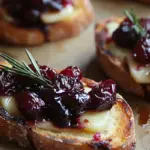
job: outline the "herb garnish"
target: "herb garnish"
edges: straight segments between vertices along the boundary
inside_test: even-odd
[[[28,66],[26,62],[23,61],[22,63],[18,61],[12,57],[6,54],[2,53],[0,53],[0,56],[6,60],[12,67],[10,67],[0,64],[0,66],[1,66],[3,70],[13,73],[23,76],[25,76],[32,79],[37,81],[39,83],[45,86],[51,87],[51,81],[47,79],[43,76],[42,75],[40,71],[40,69],[37,63],[30,52],[26,49],[26,52],[29,59],[35,70],[35,72]]]
[[[127,17],[133,24],[133,28],[134,28],[136,32],[142,36],[145,36],[146,35],[146,31],[141,25],[140,21],[135,14],[133,10],[127,11],[129,10],[125,10],[124,13]]]

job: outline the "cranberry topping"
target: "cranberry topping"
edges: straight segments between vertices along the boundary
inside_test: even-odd
[[[82,74],[80,69],[78,67],[74,66],[70,66],[60,72],[60,74],[64,74],[63,75],[76,78],[80,80],[82,78]]]
[[[13,74],[9,72],[5,71],[4,72],[1,68],[0,71],[0,95],[4,96],[9,95],[10,95],[15,92],[16,92],[16,76]]]
[[[18,106],[19,109],[22,115],[28,120],[38,120],[42,119],[43,116],[44,118],[43,113],[43,107],[45,106],[45,102],[40,98],[39,97],[36,93],[24,91],[24,92],[19,93],[15,95],[15,99],[16,99]]]
[[[0,94],[1,96],[5,95],[9,95],[14,96],[18,105],[20,112],[24,117],[26,121],[35,121],[35,120],[39,121],[43,119],[49,120],[58,127],[78,127],[78,118],[86,111],[90,109],[95,110],[101,110],[110,108],[114,104],[115,100],[115,84],[110,80],[101,83],[93,87],[92,91],[89,93],[85,93],[83,84],[80,80],[82,77],[81,71],[76,67],[68,67],[59,74],[52,69],[46,66],[39,66],[42,76],[46,78],[50,82],[50,86],[46,86],[36,82],[37,81],[24,76],[21,76],[1,70],[0,71]],[[31,65],[28,66],[34,71],[35,71],[34,67]]]
[[[68,93],[70,92],[79,91],[83,91],[84,88],[82,83],[78,79],[66,76],[59,74],[58,74],[53,78],[52,83],[54,86],[55,91],[58,95],[59,94],[66,92]]]
[[[43,25],[40,19],[40,15],[42,12],[49,11],[59,11],[63,9],[65,7],[70,4],[72,4],[72,1],[70,0],[12,0],[3,0],[2,3],[2,5],[13,18],[14,16],[15,21],[18,25],[22,25],[25,27],[40,27]]]
[[[91,95],[91,100],[88,106],[89,108],[90,109],[94,109],[95,111],[95,109],[99,110],[110,109],[112,107],[116,100],[116,83],[115,85],[114,81],[110,80],[105,80],[107,81],[102,82],[98,85],[93,88],[89,93],[90,97]]]
[[[67,107],[72,114],[72,115],[77,116],[81,114],[85,111],[85,107],[86,109],[88,102],[89,104],[90,97],[89,95],[83,92],[79,92],[75,91],[77,92],[73,92],[65,94],[62,99],[62,103]]]
[[[133,50],[133,55],[134,59],[140,63],[145,64],[146,64],[150,63],[150,31],[148,31],[146,35],[147,36],[142,37],[138,42],[136,46]]]
[[[123,47],[123,48],[127,48],[131,49],[134,48],[139,38],[139,36],[133,27],[133,24],[129,21],[130,20],[126,18],[121,24],[118,29],[115,29],[117,30],[113,33],[112,38],[117,45]]]
[[[70,127],[71,125],[71,114],[69,110],[62,104],[62,97],[60,96],[53,96],[53,98],[52,96],[50,100],[49,98],[49,101],[46,106],[45,111],[45,113],[48,119],[49,118],[53,123],[53,124],[57,126],[58,127]]]
[[[46,78],[50,80],[53,78],[54,78],[55,74],[56,76],[56,71],[49,67],[44,65],[39,65],[40,71],[42,75]],[[30,64],[29,67],[35,72],[36,71],[32,64]]]

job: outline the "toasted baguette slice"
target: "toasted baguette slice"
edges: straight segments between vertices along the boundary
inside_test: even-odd
[[[97,142],[93,137],[96,132],[85,131],[84,128],[78,129],[63,129],[55,127],[50,130],[47,130],[36,126],[32,127],[25,124],[24,120],[19,117],[14,117],[9,115],[7,111],[4,108],[0,107],[0,137],[6,137],[11,140],[18,142],[19,145],[24,147],[33,146],[37,150],[78,150],[78,149],[83,150],[91,150],[98,149],[103,150],[107,149],[116,150],[134,150],[136,141],[135,138],[135,130],[134,119],[132,110],[125,100],[118,94],[116,96],[116,102],[113,106],[109,111],[110,116],[110,121],[106,122],[108,124],[108,128],[104,129],[102,128],[100,133],[101,137]],[[83,77],[82,81],[86,85],[90,87],[98,83],[94,81]],[[103,124],[104,120],[98,117],[97,121],[102,122]]]
[[[0,40],[6,43],[8,43],[18,45],[28,45],[30,46],[42,44],[46,42],[47,40],[50,41],[56,41],[75,36],[82,32],[93,20],[94,16],[94,13],[91,4],[89,0],[73,0],[74,11],[72,15],[68,18],[58,22],[48,25],[47,28],[48,33],[46,35],[46,40],[45,37],[44,32],[37,28],[33,29],[29,29],[18,27],[14,25],[13,25],[4,19],[5,17],[3,8],[0,8]]]
[[[131,75],[125,60],[121,60],[120,58],[115,56],[110,53],[109,52],[106,45],[106,38],[104,35],[104,33],[107,29],[107,24],[111,22],[115,22],[120,24],[123,19],[124,18],[112,18],[110,19],[109,19],[103,23],[97,23],[95,30],[96,37],[96,41],[97,57],[100,64],[105,73],[111,78],[125,91],[136,95],[142,97],[146,96],[145,95],[150,93],[150,84],[143,84],[143,85],[135,81]],[[112,51],[114,50],[112,49],[111,49]]]

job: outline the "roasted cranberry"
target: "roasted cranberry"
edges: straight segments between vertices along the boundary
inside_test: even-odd
[[[52,69],[47,66],[43,66],[45,65],[41,66],[39,65],[40,70],[42,75],[46,78],[50,80],[53,78],[54,78],[55,74],[56,76],[56,71]],[[36,71],[32,64],[30,64],[29,67],[35,72]]]
[[[43,107],[45,106],[45,102],[35,93],[26,91],[19,93],[15,95],[15,98],[17,102],[18,106],[19,109],[21,113],[25,118],[25,119],[30,120],[40,120],[44,117],[43,114]]]
[[[62,102],[71,113],[76,116],[82,114],[84,112],[88,102],[89,102],[90,98],[91,97],[87,94],[83,92],[74,92],[76,93],[70,92],[72,93],[67,93],[63,96],[62,101]]]
[[[115,30],[112,36],[112,38],[117,45],[123,47],[123,48],[127,48],[131,49],[134,48],[134,47],[136,44],[139,38],[139,36],[133,27],[133,24],[127,19],[125,19],[121,24],[117,30],[116,28],[116,32]]]
[[[150,31],[148,31],[146,35],[147,36],[142,37],[138,42],[136,46],[133,50],[133,55],[134,59],[140,63],[146,64],[150,63]]]
[[[72,0],[62,0],[63,7],[64,6],[71,5],[72,4]]]
[[[58,93],[62,93],[72,91],[77,91],[75,90],[82,91],[83,91],[83,85],[80,81],[80,80],[70,77],[59,74],[58,74],[53,78],[52,83],[54,86],[55,92]]]
[[[39,10],[33,9],[26,9],[26,10],[22,12],[22,17],[21,15],[22,19],[22,23],[25,25],[36,25],[36,23],[40,23],[40,14]]]
[[[64,74],[63,75],[76,78],[80,80],[82,78],[82,74],[80,69],[78,67],[74,66],[70,66],[60,72],[60,74]]]
[[[88,105],[89,109],[93,109],[102,110],[108,109],[112,107],[116,100],[116,86],[114,82],[115,81],[109,80],[105,80],[107,81],[102,82],[98,85],[93,88],[89,93],[90,97],[91,95],[91,100],[89,104]]]
[[[56,71],[46,66],[40,66],[40,70],[43,76],[50,80],[53,78],[54,78],[55,74],[56,76]]]
[[[45,113],[47,117],[47,118],[51,119],[54,124],[59,127],[69,127],[71,125],[71,121],[70,116],[71,118],[71,113],[69,111],[62,103],[62,98],[59,96],[51,96],[51,99],[49,99],[49,104],[48,102],[45,109]]]
[[[9,72],[5,71],[1,69],[0,70],[0,94],[1,96],[10,95],[16,92],[17,84],[16,80],[16,76],[13,74]]]

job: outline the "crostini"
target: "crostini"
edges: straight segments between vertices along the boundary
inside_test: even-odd
[[[137,18],[133,12],[126,11],[127,18],[113,18],[109,19],[104,23],[97,23],[95,31],[96,36],[96,40],[97,56],[99,62],[105,73],[111,78],[116,81],[116,82],[122,89],[126,91],[138,95],[136,96],[147,97],[147,99],[150,92],[150,41],[150,19],[146,18]]]
[[[134,118],[132,110],[123,97],[116,93],[116,85],[113,80],[109,80],[98,82],[85,78],[83,78],[80,69],[74,66],[68,67],[62,71],[58,71],[46,66],[42,66],[36,63],[36,62],[29,51],[27,52],[32,64],[28,65],[25,62],[21,63],[9,56],[1,53],[0,54],[10,65],[2,63],[1,62],[0,79],[0,136],[4,136],[16,141],[22,146],[34,146],[35,149],[40,150],[93,150],[97,149],[104,150],[134,150],[136,141],[135,136]]]
[[[88,25],[92,23],[94,17],[94,13],[91,4],[89,0],[46,0],[48,1],[41,0],[14,0],[13,2],[10,0],[2,0],[0,8],[0,40],[3,42],[16,45],[27,45],[32,46],[42,44],[46,42],[56,41],[72,37],[77,35],[84,30]]]

